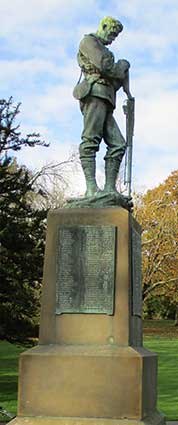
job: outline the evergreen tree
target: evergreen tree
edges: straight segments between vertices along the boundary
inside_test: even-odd
[[[25,167],[19,166],[13,156],[15,152],[26,146],[32,147],[40,145],[44,146],[48,146],[45,142],[41,141],[39,134],[29,134],[25,138],[21,136],[20,128],[16,124],[16,118],[19,112],[20,104],[14,106],[12,98],[8,100],[0,100],[0,333],[2,337],[13,338],[31,334],[33,328],[38,321],[39,309],[39,299],[42,275],[46,211],[34,209],[31,205],[31,198],[30,194],[35,191],[31,172]]]

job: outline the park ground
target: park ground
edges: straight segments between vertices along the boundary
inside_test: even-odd
[[[144,346],[152,351],[156,352],[158,356],[158,409],[166,414],[167,421],[173,421],[178,420],[178,327],[175,327],[173,321],[160,321],[144,321]],[[17,393],[18,371],[18,361],[20,353],[24,351],[28,348],[28,344],[11,343],[6,341],[0,341],[0,408],[15,417],[17,409]],[[11,418],[4,415],[0,415],[0,421],[5,422]],[[30,345],[35,341],[30,341],[29,344]]]

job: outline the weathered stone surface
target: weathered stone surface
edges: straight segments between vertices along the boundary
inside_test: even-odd
[[[56,423],[63,425],[122,425],[164,425],[164,417],[156,411],[156,402],[157,356],[140,346],[136,347],[132,345],[142,343],[137,336],[137,329],[141,330],[139,316],[133,316],[131,298],[132,292],[131,279],[132,269],[130,240],[133,227],[139,232],[139,226],[128,211],[122,208],[105,208],[101,209],[68,209],[52,211],[48,217],[48,225],[44,272],[44,282],[40,331],[40,345],[22,354],[20,362],[19,403],[18,417],[13,421],[13,425],[31,425],[52,425]],[[56,314],[56,275],[58,256],[56,249],[59,245],[59,231],[68,227],[74,228],[91,226],[91,229],[101,227],[117,229],[118,236],[115,245],[115,309],[113,315],[101,314],[68,313]],[[133,318],[139,319],[139,323],[132,323]],[[60,237],[65,237],[64,232]]]
[[[100,419],[94,418],[72,418],[68,417],[66,418],[44,417],[18,417],[11,421],[11,425],[164,425],[166,424],[164,415],[156,411],[148,416],[142,420],[130,419],[132,420],[126,419],[112,419],[98,418]],[[177,422],[167,422],[167,425],[177,425]]]
[[[143,348],[125,347],[113,345],[71,345],[67,346],[54,344],[46,346],[42,345],[34,348],[22,354],[21,359],[20,395],[18,416],[49,416],[90,418],[135,419],[140,420],[156,409],[156,372],[157,366],[156,355]]]
[[[44,282],[42,300],[42,308],[40,330],[40,344],[52,343],[61,344],[106,344],[110,343],[115,344],[128,345],[130,340],[129,318],[131,305],[129,301],[130,291],[130,254],[129,243],[130,227],[129,222],[132,217],[125,209],[121,208],[85,209],[67,209],[51,211],[48,217],[48,228],[46,246],[44,274]],[[57,262],[58,232],[60,226],[88,226],[95,227],[100,226],[117,228],[117,234],[115,248],[115,302],[114,315],[102,314],[87,314],[79,313],[75,314],[65,313],[56,315],[56,273],[58,269]]]

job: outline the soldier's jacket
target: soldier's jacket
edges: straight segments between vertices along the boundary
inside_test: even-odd
[[[114,60],[114,56],[110,50],[104,45],[102,43],[99,38],[96,34],[90,34],[84,36],[79,46],[79,50],[77,58],[80,67],[83,72],[85,79],[83,83],[81,83],[81,88],[80,99],[82,99],[82,89],[83,91],[83,97],[85,97],[87,93],[87,83],[88,85],[88,91],[91,95],[106,99],[115,107],[116,90],[118,90],[122,85],[122,81],[126,78],[126,73],[130,66],[129,62],[125,60],[119,60],[116,64]],[[77,88],[79,89],[80,83]]]

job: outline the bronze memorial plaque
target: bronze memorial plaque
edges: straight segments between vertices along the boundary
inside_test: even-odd
[[[56,314],[67,313],[96,313],[112,315],[114,312],[114,291],[115,269],[115,251],[116,229],[114,226],[60,226],[58,232],[57,261],[56,288]]]
[[[142,297],[141,276],[141,236],[133,227],[132,229],[132,293],[133,293],[132,297],[133,315],[140,316],[141,318],[142,312]]]

